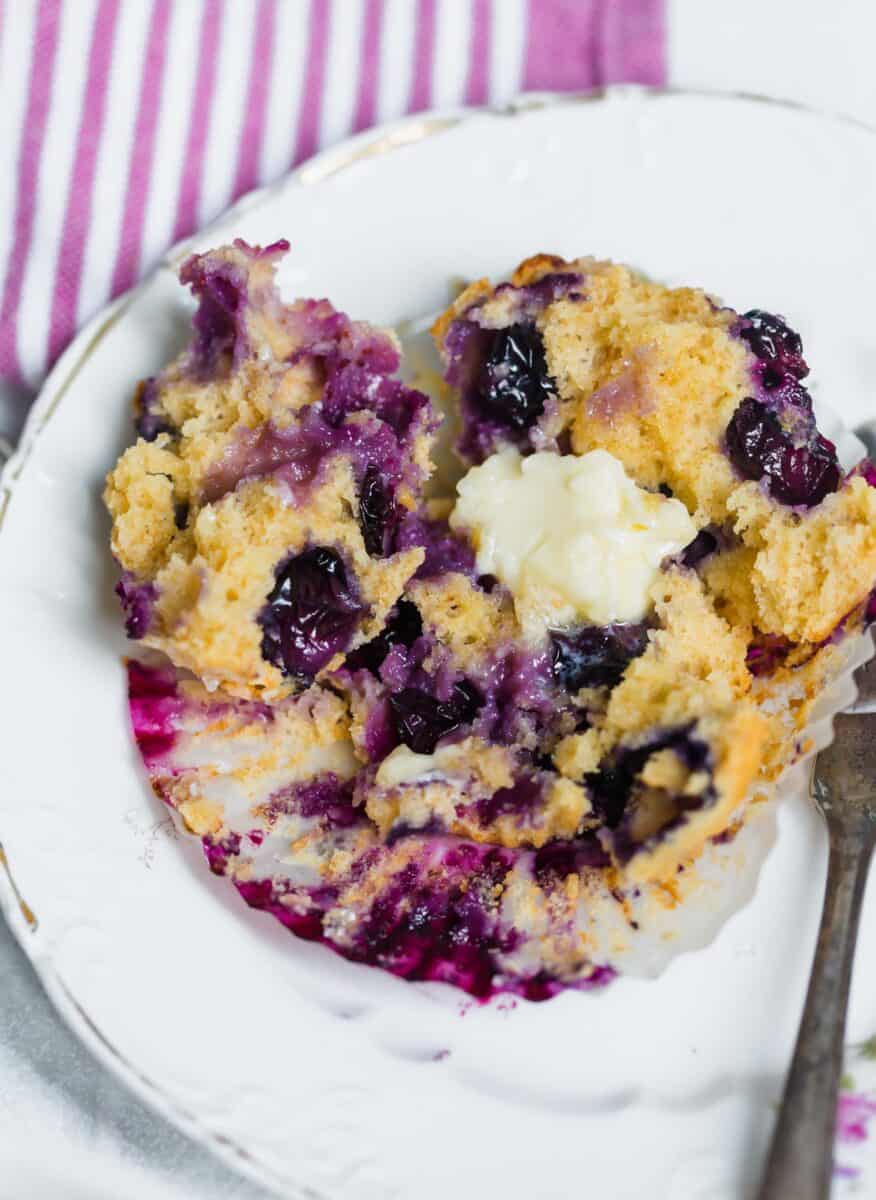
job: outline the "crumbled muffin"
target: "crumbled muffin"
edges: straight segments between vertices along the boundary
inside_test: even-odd
[[[797,754],[812,703],[839,661],[843,637],[860,629],[876,578],[876,473],[866,463],[845,475],[813,418],[800,339],[781,318],[755,309],[741,316],[693,288],[668,289],[614,263],[540,255],[521,264],[507,283],[474,282],[435,324],[467,474],[456,497],[424,497],[436,421],[426,399],[394,379],[400,356],[393,336],[352,321],[323,301],[281,302],[272,282],[281,244],[260,251],[238,244],[189,260],[181,274],[199,299],[190,348],[137,394],[138,442],[121,457],[106,486],[129,635],[169,657],[175,668],[130,664],[133,727],[156,790],[202,840],[211,868],[298,934],[408,978],[446,980],[480,996],[504,989],[535,999],[608,980],[618,946],[661,927],[655,914],[697,895],[697,865],[744,826],[751,808]]]
[[[198,299],[192,343],[174,363],[140,387],[136,402],[138,441],[124,454],[108,479],[105,498],[113,520],[112,550],[125,573],[120,592],[128,613],[129,632],[209,683],[241,696],[279,697],[339,665],[345,651],[375,635],[424,556],[418,547],[393,551],[394,526],[417,505],[429,470],[429,446],[435,422],[427,399],[392,377],[400,358],[395,337],[337,313],[327,301],[280,302],[272,278],[285,243],[263,250],[237,244],[187,260],[180,273]]]
[[[860,470],[843,477],[833,448],[814,426],[800,339],[782,319],[755,309],[742,317],[694,288],[668,289],[614,263],[539,255],[521,264],[506,284],[478,281],[466,288],[433,328],[464,419],[457,451],[474,465],[514,447],[519,453],[608,451],[641,487],[679,498],[700,531],[674,565],[667,563],[655,588],[647,648],[631,661],[604,704],[591,695],[587,729],[559,740],[554,760],[568,779],[593,779],[598,801],[600,775],[617,771],[617,759],[650,741],[658,747],[664,730],[710,728],[709,753],[716,796],[670,813],[659,836],[645,836],[646,822],[634,822],[644,846],[626,866],[638,875],[660,874],[712,837],[758,782],[767,763],[772,774],[793,753],[786,705],[767,704],[767,690],[750,688],[769,656],[770,697],[780,685],[796,690],[792,724],[801,727],[833,655],[827,641],[865,602],[876,579],[876,492]],[[603,839],[617,845],[616,832]]]

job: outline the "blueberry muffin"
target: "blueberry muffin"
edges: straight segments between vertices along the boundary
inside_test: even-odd
[[[175,362],[141,386],[135,402],[138,442],[124,453],[108,480],[105,499],[113,520],[112,550],[124,572],[119,588],[129,633],[208,683],[240,696],[274,698],[306,685],[342,661],[343,653],[376,634],[424,556],[419,547],[393,550],[395,526],[414,507],[430,470],[429,448],[435,420],[427,398],[394,378],[400,355],[394,335],[348,319],[323,300],[283,305],[273,283],[275,267],[287,244],[258,249],[239,242],[212,253],[190,257],[180,274],[197,299],[191,344]]]
[[[620,862],[632,843],[643,848],[628,869],[650,877],[672,868],[682,848],[694,853],[737,810],[742,797],[777,774],[795,752],[795,735],[836,655],[839,634],[860,624],[876,577],[876,495],[864,470],[841,471],[834,447],[816,429],[800,338],[781,318],[755,309],[741,316],[692,288],[666,289],[619,265],[584,258],[570,263],[543,254],[521,264],[509,282],[493,287],[483,280],[468,287],[434,327],[464,420],[458,451],[472,469],[461,485],[453,524],[466,524],[481,566],[494,561],[495,525],[483,520],[484,504],[465,507],[468,481],[509,461],[525,464],[552,454],[583,461],[605,452],[639,488],[681,501],[695,528],[682,553],[665,558],[650,593],[647,639],[594,710],[588,707],[588,728],[561,741],[552,761],[571,779],[608,777],[614,799],[600,801],[612,831],[601,835]],[[709,781],[697,792],[704,773],[662,744],[674,728],[707,747]],[[549,635],[559,656],[568,645],[606,636],[605,613],[596,613],[599,627],[576,631],[574,618]],[[656,790],[685,793],[679,813],[677,795],[656,840],[648,831],[667,801],[652,794]],[[638,768],[648,744],[658,749]]]
[[[755,309],[741,316],[694,289],[667,289],[613,263],[539,256],[522,264],[506,284],[472,283],[434,326],[461,432],[457,448],[464,472],[453,495],[425,498],[437,421],[426,397],[395,379],[400,353],[392,335],[347,318],[324,301],[281,302],[272,279],[282,244],[261,251],[239,244],[188,260],[181,273],[199,301],[189,350],[137,393],[137,441],[111,473],[106,491],[129,635],[163,656],[129,663],[131,710],[136,737],[156,791],[202,841],[211,868],[297,934],[407,978],[448,981],[480,997],[507,990],[535,999],[604,982],[633,954],[671,939],[667,912],[695,900],[782,770],[802,753],[810,706],[841,660],[847,636],[863,627],[876,574],[876,475],[866,463],[846,474],[814,421],[800,339],[782,319]]]

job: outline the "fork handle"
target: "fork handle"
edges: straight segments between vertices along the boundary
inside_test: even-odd
[[[802,1018],[760,1194],[760,1200],[827,1200],[830,1192],[838,1091],[842,1068],[844,1035],[854,949],[869,864],[873,852],[874,834],[870,823],[854,822],[849,827],[829,817],[830,847],[825,899],[813,966]]]

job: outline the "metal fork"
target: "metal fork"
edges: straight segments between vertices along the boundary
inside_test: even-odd
[[[860,693],[854,705],[834,719],[834,741],[817,757],[813,779],[814,801],[826,820],[830,849],[824,908],[804,1010],[760,1193],[760,1200],[827,1200],[830,1192],[838,1091],[842,1068],[845,1026],[853,960],[862,903],[876,836],[876,658],[855,674]],[[876,437],[872,426],[856,431],[874,457]]]

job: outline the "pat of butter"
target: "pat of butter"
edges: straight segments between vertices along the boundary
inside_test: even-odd
[[[518,618],[528,636],[541,636],[547,628],[561,628],[580,623],[599,624],[642,619],[647,613],[649,591],[665,558],[680,551],[696,536],[696,527],[682,502],[643,489],[627,476],[620,461],[599,448],[580,456],[540,452],[524,458],[510,448],[496,454],[468,472],[457,486],[458,499],[450,518],[452,528],[466,530],[476,546],[478,571],[498,578],[512,593]]]

